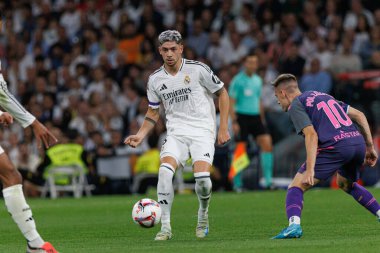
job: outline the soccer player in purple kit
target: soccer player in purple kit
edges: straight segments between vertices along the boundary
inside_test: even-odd
[[[311,188],[321,180],[325,180],[337,172],[337,183],[341,189],[352,196],[355,200],[380,219],[380,206],[372,194],[363,187],[356,183],[359,168],[364,164],[373,167],[376,163],[378,156],[375,151],[369,126],[366,117],[362,112],[339,101],[327,94],[315,91],[307,91],[303,93],[299,90],[296,77],[290,74],[280,74],[273,83],[276,97],[283,110],[289,112],[292,121],[298,134],[302,134],[305,138],[306,154],[306,161],[299,169],[288,189],[286,200],[286,211],[289,221],[289,226],[272,239],[300,238],[302,234],[302,229],[300,224],[303,205],[303,193]],[[358,130],[353,121],[358,126]]]

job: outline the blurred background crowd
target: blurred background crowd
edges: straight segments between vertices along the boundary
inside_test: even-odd
[[[266,123],[273,138],[275,157],[275,176],[290,177],[302,158],[303,142],[293,136],[293,130],[289,120],[277,103],[270,84],[277,74],[285,72],[294,74],[299,80],[301,90],[316,90],[329,93],[357,108],[364,111],[370,123],[375,138],[379,143],[380,125],[380,72],[380,1],[366,0],[258,0],[254,1],[242,0],[16,0],[5,0],[0,2],[5,28],[0,36],[1,71],[7,81],[9,91],[33,114],[56,134],[62,142],[76,142],[83,146],[91,183],[96,184],[98,193],[122,193],[131,191],[124,182],[100,173],[96,160],[102,157],[127,156],[132,175],[141,169],[153,172],[156,165],[136,166],[142,162],[139,158],[146,154],[145,164],[158,159],[157,151],[165,137],[164,116],[150,136],[140,148],[132,149],[122,144],[125,135],[136,133],[143,120],[147,109],[146,86],[149,75],[163,64],[158,53],[157,35],[164,30],[173,29],[180,31],[184,39],[184,57],[207,63],[228,88],[232,78],[241,70],[243,59],[250,52],[255,52],[259,60],[258,73],[264,81],[262,99],[266,116]],[[32,172],[38,171],[45,154],[37,147],[30,129],[23,130],[18,124],[0,130],[1,144],[7,151],[16,167]],[[227,176],[232,143],[228,146],[216,149],[214,179],[216,189],[229,189]],[[375,169],[370,180],[377,181],[377,173]]]

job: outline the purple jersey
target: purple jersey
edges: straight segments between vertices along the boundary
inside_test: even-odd
[[[318,148],[324,148],[332,146],[341,146],[356,145],[365,143],[363,136],[360,133],[347,114],[348,109],[348,105],[342,102],[338,101],[333,97],[327,94],[315,91],[306,91],[292,101],[291,105],[288,110],[292,121],[298,134],[302,134],[302,129],[312,124],[318,135]]]

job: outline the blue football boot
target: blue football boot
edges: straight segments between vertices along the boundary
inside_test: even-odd
[[[298,224],[293,224],[284,229],[276,236],[271,238],[272,239],[283,239],[300,238],[303,234],[301,226]]]

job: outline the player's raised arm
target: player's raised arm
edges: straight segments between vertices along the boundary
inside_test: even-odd
[[[366,148],[365,164],[370,166],[372,167],[376,164],[378,157],[378,156],[375,150],[371,133],[369,125],[366,116],[360,111],[350,106],[348,109],[348,116],[356,123],[359,128],[359,129],[365,140],[367,149]]]
[[[228,142],[231,138],[229,134],[228,127],[229,104],[229,98],[228,93],[224,87],[221,88],[221,89],[214,93],[218,96],[219,102],[218,100],[219,105],[220,115],[220,125],[218,133],[218,140],[217,140],[219,145],[222,145]]]
[[[144,121],[137,134],[128,136],[124,141],[124,143],[134,148],[138,146],[149,132],[153,129],[155,125],[159,118],[159,109],[154,109],[150,107],[149,106],[147,113],[146,113]]]
[[[367,147],[373,146],[373,141],[370,129],[366,116],[360,111],[350,106],[348,109],[348,115],[358,126],[360,130],[360,131],[364,137]]]
[[[40,147],[43,145],[47,148],[58,141],[56,137],[42,124],[31,114],[24,108],[8,90],[6,82],[0,82],[1,89],[0,90],[0,95],[2,99],[0,101],[0,105],[9,113],[21,124],[23,128],[30,126],[33,128],[33,131]]]

